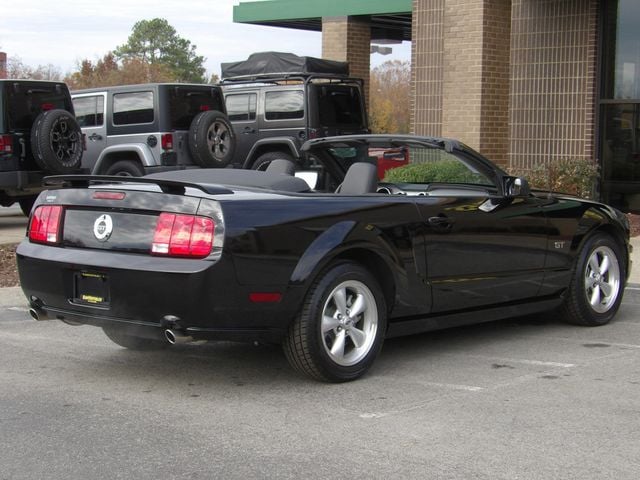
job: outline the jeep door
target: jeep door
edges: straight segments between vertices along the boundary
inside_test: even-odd
[[[86,138],[86,150],[83,155],[82,160],[81,167],[90,171],[95,164],[102,150],[106,147],[107,137],[105,118],[106,98],[105,92],[72,95],[72,97],[76,118],[81,129]]]
[[[234,155],[233,163],[242,165],[246,159],[253,146],[257,142],[259,129],[257,115],[258,90],[250,91],[235,92],[232,90],[225,93],[225,100],[228,117],[232,124],[236,139],[236,147]]]

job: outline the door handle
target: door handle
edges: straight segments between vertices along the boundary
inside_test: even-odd
[[[245,127],[242,133],[245,134],[252,134],[256,133],[256,130],[253,128],[249,127]]]
[[[443,215],[441,216],[437,216],[429,217],[428,222],[429,225],[434,227],[445,228],[451,227],[455,222],[455,220]]]
[[[101,140],[103,139],[102,135],[96,134],[98,133],[94,133],[87,137],[87,138],[92,141],[96,141]]]

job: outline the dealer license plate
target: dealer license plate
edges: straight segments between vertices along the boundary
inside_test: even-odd
[[[110,293],[108,276],[100,273],[84,272],[76,272],[74,276],[74,302],[94,306],[107,307],[110,302]]]

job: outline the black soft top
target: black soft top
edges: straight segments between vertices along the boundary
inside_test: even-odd
[[[260,75],[276,75],[295,74],[304,75],[319,74],[342,75],[348,76],[349,72],[348,63],[305,56],[298,56],[292,53],[274,52],[258,52],[250,55],[248,59],[244,61],[221,63],[222,79],[226,79],[234,77],[246,77]]]

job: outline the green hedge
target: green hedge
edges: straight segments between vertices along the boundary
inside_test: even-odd
[[[455,160],[444,160],[435,162],[415,163],[387,170],[383,181],[391,183],[478,183],[486,183],[486,180],[481,175],[475,174],[468,169],[465,165]]]

